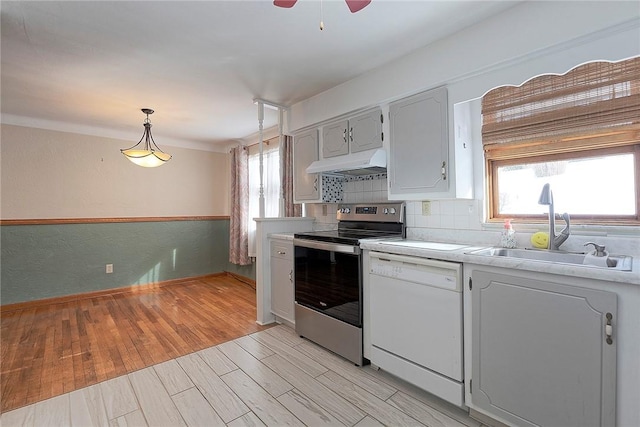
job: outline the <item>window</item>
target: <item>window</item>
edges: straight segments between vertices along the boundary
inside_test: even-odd
[[[488,92],[482,99],[483,126],[482,133],[488,179],[489,205],[489,219],[500,220],[504,218],[525,219],[546,219],[546,207],[538,205],[538,198],[544,183],[551,184],[557,212],[568,212],[576,222],[638,224],[640,211],[640,57],[616,63],[599,62],[582,65],[561,76],[547,75],[535,78],[518,87],[501,87]]]
[[[278,142],[277,138],[266,142],[263,146],[263,181],[265,204],[265,217],[279,217],[281,187],[280,172],[280,159]],[[248,164],[249,174],[249,256],[256,257],[255,241],[256,224],[253,218],[259,217],[259,200],[260,170],[259,149],[258,145],[249,146],[249,160]]]

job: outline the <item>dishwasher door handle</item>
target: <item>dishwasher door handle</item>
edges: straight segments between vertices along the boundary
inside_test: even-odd
[[[410,266],[419,266],[432,267],[446,269],[459,270],[461,265],[459,262],[451,261],[444,261],[428,258],[423,258],[415,256],[398,255],[394,254],[377,252],[370,252],[371,262],[382,261],[391,261],[401,263]]]

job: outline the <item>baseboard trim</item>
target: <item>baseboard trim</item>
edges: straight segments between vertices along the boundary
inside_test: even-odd
[[[246,277],[225,271],[226,272],[215,273],[204,275],[188,277],[144,284],[127,286],[123,287],[82,293],[48,298],[2,305],[0,307],[0,314],[8,313],[14,311],[35,308],[53,304],[57,304],[97,297],[117,294],[127,292],[142,292],[171,285],[214,277],[225,276],[230,276],[255,288],[255,281]]]

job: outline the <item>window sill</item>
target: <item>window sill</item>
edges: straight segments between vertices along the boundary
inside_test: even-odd
[[[571,234],[577,236],[614,236],[627,237],[636,236],[640,237],[640,226],[632,225],[603,225],[581,224],[571,224]],[[546,231],[548,227],[548,223],[514,223],[514,228],[517,232],[530,233],[534,233],[540,231]],[[486,231],[497,231],[503,229],[503,222],[483,222],[482,229]],[[560,221],[561,223],[556,222],[558,233],[564,226],[564,222]]]

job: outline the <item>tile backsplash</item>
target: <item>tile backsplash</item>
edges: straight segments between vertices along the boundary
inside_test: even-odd
[[[406,223],[408,232],[412,229],[441,229],[464,230],[482,230],[482,205],[480,200],[439,200],[430,202],[430,215],[422,215],[422,201],[406,201]],[[386,174],[361,177],[344,177],[341,182],[342,190],[342,203],[384,202],[388,202],[387,183],[387,178]],[[306,215],[316,217],[316,229],[324,229],[335,228],[337,224],[336,214],[338,205],[333,203],[306,204]]]
[[[375,202],[384,202],[388,201],[387,188],[387,181],[386,174],[379,175],[372,175],[368,176],[363,179],[353,179],[358,177],[348,177],[343,184],[343,203],[350,203]]]
[[[423,215],[423,201],[410,201],[406,202],[406,224],[408,228],[425,228],[467,230],[482,230],[482,205],[480,200],[437,200],[429,201],[429,212]]]
[[[500,244],[501,224],[484,224],[483,199],[448,199],[446,200],[430,200],[428,212],[423,214],[423,201],[406,201],[406,214],[407,238],[420,240],[443,241],[491,246]],[[572,225],[572,235],[563,246],[563,250],[582,252],[586,250],[583,245],[590,240],[606,245],[612,253],[640,256],[640,227],[602,227],[583,225]],[[387,177],[375,177],[371,179],[346,180],[342,182],[343,203],[380,202],[387,202]],[[314,229],[319,230],[333,229],[337,227],[336,217],[338,204],[334,203],[306,204],[306,215],[316,217]],[[517,247],[531,247],[530,236],[537,231],[547,231],[546,224],[515,224]]]
[[[327,180],[323,179],[323,186],[329,188],[329,191],[325,191],[323,197],[329,203],[314,203],[306,204],[306,215],[316,217],[316,222],[313,229],[320,230],[332,229],[337,227],[337,220],[336,218],[338,203],[388,202],[387,189],[387,174],[374,174],[376,175],[358,176],[348,176],[337,178],[333,177]]]

